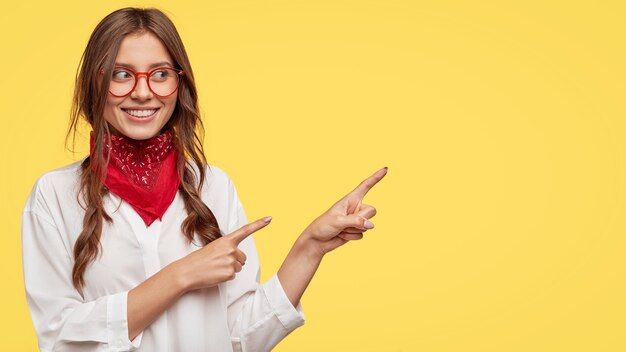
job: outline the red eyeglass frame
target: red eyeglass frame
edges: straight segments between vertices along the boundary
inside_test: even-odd
[[[142,71],[138,72],[126,67],[121,67],[117,66],[112,69],[122,69],[128,71],[134,75],[135,79],[134,85],[131,90],[127,94],[123,95],[119,95],[113,94],[109,89],[108,93],[116,97],[125,97],[131,94],[135,89],[140,77],[142,76],[146,76],[146,82],[149,89],[153,94],[161,98],[164,98],[170,96],[175,93],[180,85],[181,80],[179,77],[177,85],[173,92],[167,95],[160,95],[155,92],[152,89],[149,82],[149,79],[152,73],[159,70],[166,69],[175,71],[179,76],[185,76],[185,71],[181,70],[170,67],[164,66],[155,68],[149,71]],[[100,70],[100,74],[104,75],[104,69]]]

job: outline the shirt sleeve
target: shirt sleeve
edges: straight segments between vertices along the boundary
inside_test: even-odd
[[[131,342],[128,337],[127,306],[127,291],[100,297],[92,301],[84,301],[72,284],[71,275],[73,262],[51,217],[25,208],[22,218],[22,254],[24,278],[27,303],[35,329],[41,351],[134,351],[140,346],[143,331]]]
[[[235,279],[226,283],[227,291],[227,311],[233,351],[244,352],[269,351],[296,328],[304,324],[304,316],[300,302],[295,308],[289,300],[276,274],[263,284],[259,284],[260,274],[260,268],[258,256],[252,235],[241,242],[239,247],[247,256],[246,263]],[[247,218],[233,183],[229,182],[229,189],[231,200],[230,220],[228,228],[230,233],[248,223]]]

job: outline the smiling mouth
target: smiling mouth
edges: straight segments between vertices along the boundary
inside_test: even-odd
[[[143,109],[139,110],[133,109],[128,109],[122,108],[123,111],[132,116],[140,118],[145,117],[151,116],[156,113],[159,109],[160,108],[152,109]]]

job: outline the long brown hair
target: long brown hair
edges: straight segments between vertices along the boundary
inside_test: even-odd
[[[121,42],[126,35],[150,32],[157,36],[168,50],[177,68],[186,71],[177,92],[177,102],[171,117],[161,131],[169,130],[173,133],[178,159],[177,169],[181,182],[179,188],[188,214],[180,229],[191,244],[196,232],[205,245],[221,236],[216,218],[200,197],[201,188],[205,178],[206,158],[204,154],[202,138],[204,133],[197,102],[197,92],[191,66],[182,41],[173,23],[164,13],[156,9],[124,8],[110,13],[94,29],[83,54],[77,71],[70,123],[66,138],[66,144],[71,136],[74,145],[79,119],[84,117],[94,132],[93,158],[88,156],[81,165],[80,184],[77,200],[85,212],[82,230],[74,246],[74,264],[72,274],[73,285],[81,295],[85,282],[83,276],[86,269],[100,254],[103,221],[112,222],[103,205],[103,199],[108,193],[102,182],[108,160],[104,160],[103,153],[105,135],[111,132],[103,116],[111,74]],[[104,72],[103,79],[98,79],[100,70]],[[191,162],[195,163],[198,174],[194,172]]]

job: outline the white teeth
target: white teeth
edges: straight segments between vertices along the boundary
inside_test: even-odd
[[[158,109],[144,110],[132,110],[124,109],[124,111],[125,111],[129,114],[136,117],[146,117],[151,115],[155,113]]]

